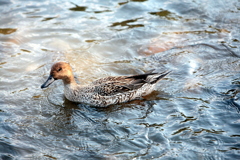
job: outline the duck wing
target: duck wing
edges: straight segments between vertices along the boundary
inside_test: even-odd
[[[91,83],[94,85],[94,92],[95,92],[103,96],[109,96],[114,95],[120,93],[128,92],[134,90],[136,90],[140,88],[145,84],[148,83],[146,84],[152,85],[156,83],[171,72],[171,71],[164,72],[160,73],[153,73],[151,70],[150,72],[143,74],[136,75],[130,76],[126,76],[108,77],[97,80]]]
[[[100,85],[96,85],[94,89],[94,91],[103,96],[109,96],[114,95],[120,93],[122,93],[137,89],[141,87],[145,84],[140,81],[134,81],[131,79],[123,79],[123,81],[114,81],[102,83]]]
[[[135,83],[139,82],[139,80],[141,81],[147,78],[147,76],[152,75],[157,73],[153,73],[154,69],[152,70],[151,70],[144,74],[133,75],[131,76],[111,76],[103,78],[101,78],[92,82],[93,85],[100,85],[104,83],[113,82],[119,83],[120,82],[131,83]],[[135,82],[130,82],[133,81]]]

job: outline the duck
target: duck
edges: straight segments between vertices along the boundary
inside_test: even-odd
[[[151,93],[154,89],[156,84],[167,75],[172,71],[166,71],[161,73],[153,72],[154,70],[148,72],[143,74],[132,75],[118,76],[111,76],[103,78],[98,79],[94,81],[87,85],[82,85],[77,83],[74,77],[72,68],[69,63],[65,62],[56,62],[52,67],[49,76],[46,81],[46,82],[41,85],[41,89],[46,88],[51,85],[55,81],[61,79],[64,85],[64,94],[66,98],[70,101],[79,103],[83,103],[99,107],[106,107],[111,105],[123,103],[134,100],[139,99]]]

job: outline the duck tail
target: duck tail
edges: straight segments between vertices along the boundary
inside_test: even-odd
[[[146,81],[151,84],[155,84],[156,83],[162,79],[170,73],[173,71],[165,71],[161,73],[156,73],[152,74],[147,77]]]

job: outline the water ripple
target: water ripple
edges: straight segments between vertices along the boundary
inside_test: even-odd
[[[239,87],[239,44],[240,40],[239,31],[239,10],[240,6],[237,0],[201,1],[175,1],[143,0],[119,1],[74,1],[54,0],[30,1],[1,1],[0,6],[2,15],[0,27],[0,98],[0,140],[0,159],[239,159],[240,124],[239,115],[240,110]],[[101,77],[144,73],[152,69],[156,71],[173,70],[170,74],[156,85],[155,91],[142,99],[101,109],[92,106],[70,102],[63,96],[63,89],[62,82],[58,81],[47,89],[41,91],[40,86],[47,77],[52,64],[57,61],[67,61],[72,65],[76,79],[83,85]]]

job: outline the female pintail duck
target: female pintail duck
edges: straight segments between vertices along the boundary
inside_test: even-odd
[[[125,102],[140,98],[145,95],[149,94],[154,90],[154,85],[164,77],[170,73],[170,71],[165,72],[161,73],[156,73],[150,72],[150,73],[128,76],[117,76],[113,77],[113,76],[108,77],[99,79],[93,82],[88,85],[81,85],[77,84],[74,78],[71,66],[65,62],[58,62],[53,65],[51,69],[50,74],[47,80],[40,88],[45,88],[47,87],[56,80],[62,79],[64,84],[64,93],[66,98],[71,101],[90,104],[95,106],[104,107],[109,105],[114,104]]]

